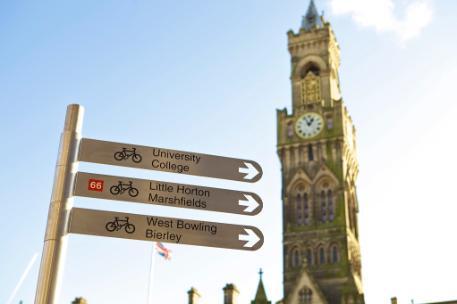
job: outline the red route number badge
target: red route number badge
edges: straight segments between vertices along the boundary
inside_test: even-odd
[[[103,191],[104,181],[102,180],[93,179],[89,179],[88,184],[88,190],[93,191],[101,192]]]

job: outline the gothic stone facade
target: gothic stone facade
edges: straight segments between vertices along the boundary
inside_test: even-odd
[[[355,130],[350,116],[341,96],[338,71],[340,64],[340,50],[332,28],[317,12],[312,0],[299,32],[288,31],[288,47],[291,59],[292,109],[291,114],[285,109],[277,111],[277,150],[282,166],[283,235],[284,303],[291,304],[321,303],[336,304],[364,304],[361,270],[361,262],[357,220],[358,206],[356,187],[358,168],[356,153]]]

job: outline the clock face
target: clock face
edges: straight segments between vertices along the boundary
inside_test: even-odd
[[[306,113],[299,118],[296,122],[295,129],[297,134],[301,137],[306,139],[311,138],[319,134],[323,129],[323,117],[316,113]]]

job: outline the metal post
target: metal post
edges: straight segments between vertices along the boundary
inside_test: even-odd
[[[77,157],[82,127],[84,108],[77,104],[72,104],[67,107],[65,123],[61,137],[59,150],[55,173],[53,189],[48,214],[47,226],[44,240],[44,244],[36,293],[35,298],[35,304],[53,304],[57,302],[64,262],[66,247],[66,234],[69,212],[72,206],[72,194],[74,175],[77,170]]]

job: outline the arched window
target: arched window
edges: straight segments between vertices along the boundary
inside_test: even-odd
[[[332,190],[328,190],[327,193],[328,212],[328,218],[331,223],[334,220],[335,216],[335,206],[333,200],[333,194]]]
[[[298,248],[294,248],[292,252],[292,257],[291,264],[293,268],[300,266],[300,252]]]
[[[327,117],[327,128],[329,129],[333,129],[333,118],[331,117]]]
[[[310,143],[307,147],[308,153],[308,159],[309,161],[313,161],[314,160],[313,149],[312,145]]]
[[[321,220],[324,224],[327,220],[327,208],[326,199],[326,195],[324,190],[322,190],[320,194],[321,210]]]
[[[324,264],[325,262],[325,251],[323,247],[320,247],[318,251],[319,257],[319,264]]]
[[[337,245],[332,245],[331,248],[331,263],[334,264],[338,262],[339,256],[338,249]]]
[[[296,203],[295,201],[296,209],[296,221],[298,225],[301,225],[303,221],[302,216],[302,197],[300,193],[299,192],[296,196]]]
[[[313,259],[312,250],[308,248],[306,251],[306,257],[308,266],[311,266],[313,262]]]
[[[318,76],[320,75],[320,70],[317,64],[313,62],[309,62],[311,63],[306,64],[302,70],[301,71],[300,76],[302,79],[306,77],[310,71],[311,72],[315,75]]]
[[[310,222],[310,216],[308,197],[308,193],[304,193],[303,196],[303,221],[305,225],[308,225]]]
[[[309,193],[305,192],[307,188],[304,184],[300,183],[296,188],[294,192],[294,204],[295,220],[297,225],[308,225],[311,221],[312,207],[309,201]]]
[[[288,138],[292,138],[294,134],[294,127],[292,122],[289,122],[287,125],[287,136]]]
[[[309,289],[305,287],[306,288],[301,289],[299,293],[299,304],[311,304],[312,302],[312,291]]]

